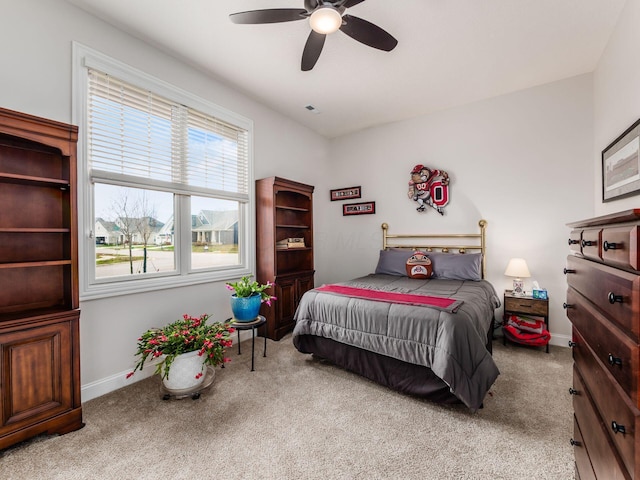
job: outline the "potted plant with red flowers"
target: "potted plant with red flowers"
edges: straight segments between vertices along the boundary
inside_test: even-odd
[[[154,328],[147,331],[138,339],[136,356],[138,360],[133,371],[128,374],[127,378],[131,377],[137,370],[141,370],[147,361],[157,360],[155,373],[161,375],[164,387],[169,390],[182,390],[196,387],[204,381],[205,370],[207,365],[215,367],[230,360],[224,356],[226,348],[232,345],[231,334],[236,330],[227,322],[207,323],[210,315],[204,314],[199,317],[193,317],[186,314],[182,318],[161,328]]]

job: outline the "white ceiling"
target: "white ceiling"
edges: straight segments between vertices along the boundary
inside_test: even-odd
[[[615,25],[625,0],[368,0],[348,10],[349,14],[363,18],[381,27],[398,39],[399,45],[391,52],[382,52],[359,43],[339,31],[329,36],[316,66],[309,72],[300,71],[301,54],[310,30],[306,20],[266,25],[237,25],[228,20],[229,13],[266,8],[304,8],[302,0],[67,0],[108,22],[210,74],[328,138],[339,136],[375,125],[396,121],[593,71]],[[314,114],[303,107],[314,105],[322,113]]]

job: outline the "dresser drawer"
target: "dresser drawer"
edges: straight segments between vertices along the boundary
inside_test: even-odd
[[[622,268],[629,269],[640,270],[638,254],[638,230],[639,228],[636,224],[631,226],[626,226],[607,228],[603,229],[602,236],[602,259],[608,264],[618,266]]]
[[[576,466],[576,480],[597,480],[586,449],[584,445],[584,440],[577,421],[574,414],[574,431],[573,436],[574,454]]]
[[[570,232],[570,234],[568,239],[568,243],[570,250],[577,253],[581,253],[582,229],[575,229]]]
[[[543,300],[524,297],[512,297],[505,295],[504,300],[504,312],[510,312],[527,313],[531,315],[548,317],[548,302]]]
[[[610,480],[627,479],[631,478],[623,465],[619,456],[602,424],[578,371],[574,367],[574,389],[584,393],[573,396],[573,403],[576,422],[583,441],[582,445],[574,445],[574,452],[581,448],[586,450],[596,478]],[[588,470],[585,463],[580,463],[580,477],[588,478]],[[576,459],[584,457],[584,453],[576,453]]]
[[[566,274],[568,284],[596,305],[612,321],[636,341],[639,339],[640,325],[640,276],[580,258],[570,255],[567,258]]]
[[[631,403],[630,399],[619,387],[616,382],[595,357],[593,353],[578,332],[574,329],[574,336],[575,342],[574,353],[575,367],[579,372],[583,381],[587,388],[613,443],[617,449],[626,468],[634,478],[640,478],[640,476],[636,475],[635,450],[636,433],[640,412]],[[582,391],[574,387],[574,395],[583,395]]]
[[[585,257],[597,260],[602,260],[602,255],[601,242],[602,228],[591,228],[589,229],[583,229],[582,233],[581,246],[582,253]]]
[[[567,294],[567,314],[577,331],[588,344],[598,360],[615,379],[629,397],[633,400],[634,404],[638,406],[638,364],[639,346],[609,322],[589,301],[569,287]]]

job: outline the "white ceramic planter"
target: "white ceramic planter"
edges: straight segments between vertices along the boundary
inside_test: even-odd
[[[198,355],[199,350],[182,354],[176,357],[172,363],[169,370],[169,376],[163,379],[163,384],[166,389],[171,390],[182,390],[194,388],[203,383],[205,378],[205,372],[204,357]],[[196,378],[200,372],[200,377]]]

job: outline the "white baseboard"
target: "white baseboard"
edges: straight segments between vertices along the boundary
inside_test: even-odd
[[[134,376],[127,379],[126,376],[131,370],[124,371],[87,384],[81,386],[81,394],[82,402],[88,401],[139,381],[152,376],[155,372],[155,368],[147,368],[141,371],[137,371]]]
[[[560,346],[569,348],[569,343],[572,339],[572,337],[568,335],[552,334],[552,335],[551,339],[549,343],[552,345]]]

